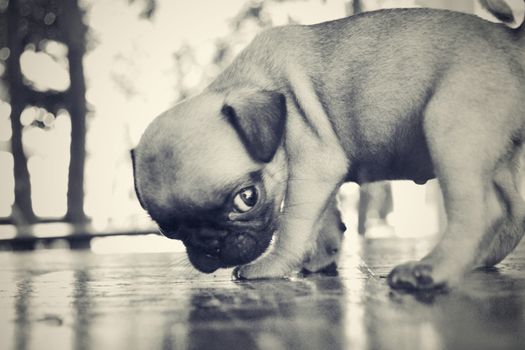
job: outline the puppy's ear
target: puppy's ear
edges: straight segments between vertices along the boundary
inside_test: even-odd
[[[286,110],[286,103],[284,95],[278,92],[266,91],[254,91],[242,93],[232,94],[227,96],[225,103],[221,111],[228,119],[239,135],[249,154],[254,160],[267,163],[271,161],[281,142],[285,128]]]
[[[135,159],[135,153],[134,149],[131,149],[130,152],[132,162],[133,176],[134,186],[137,198],[138,198],[140,204],[143,209],[146,209],[145,205],[142,199],[137,186],[136,174]]]

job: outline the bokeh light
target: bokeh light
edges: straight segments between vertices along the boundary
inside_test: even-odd
[[[55,117],[41,109],[37,109],[34,115],[37,119],[53,118],[53,128],[47,130],[31,125],[26,126],[23,132],[24,150],[28,158],[28,166],[31,182],[33,207],[35,214],[41,217],[60,217],[65,215],[67,208],[67,190],[71,125],[70,116],[65,110]]]
[[[55,91],[63,91],[67,90],[70,84],[67,59],[54,57],[45,51],[36,52],[32,49],[28,49],[20,56],[20,64],[22,73],[29,83],[35,90],[40,91],[54,90]],[[54,44],[49,43],[48,46],[52,48],[51,52],[60,51],[56,48],[60,46],[58,43]]]

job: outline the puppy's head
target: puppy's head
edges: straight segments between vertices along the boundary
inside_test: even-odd
[[[247,89],[226,94],[207,92],[184,102],[167,111],[158,117],[149,125],[136,148],[132,153],[135,187],[140,203],[167,237],[181,240],[186,247],[189,260],[201,272],[212,272],[221,267],[229,267],[248,263],[262,254],[270,244],[286,186],[286,164],[282,147],[286,113],[285,99],[281,93]]]

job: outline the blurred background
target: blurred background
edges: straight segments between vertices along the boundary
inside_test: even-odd
[[[0,0],[0,250],[28,250],[38,248],[90,248],[97,252],[169,251],[182,249],[179,243],[158,236],[152,222],[140,207],[134,192],[129,152],[138,141],[147,124],[158,114],[188,96],[197,93],[210,82],[255,35],[264,28],[291,23],[310,24],[386,7],[425,7],[444,8],[471,13],[493,20],[474,0],[255,0]],[[428,235],[438,232],[444,221],[439,191],[435,180],[421,186],[408,182],[384,183],[369,185],[359,189],[357,185],[344,185],[340,198],[349,234],[364,234],[371,237]],[[521,9],[522,0],[508,1],[517,10]]]

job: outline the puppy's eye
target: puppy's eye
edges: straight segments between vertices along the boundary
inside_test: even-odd
[[[237,212],[244,213],[250,211],[254,207],[257,202],[258,198],[257,190],[254,186],[250,186],[242,189],[236,195],[233,201],[234,208]]]

